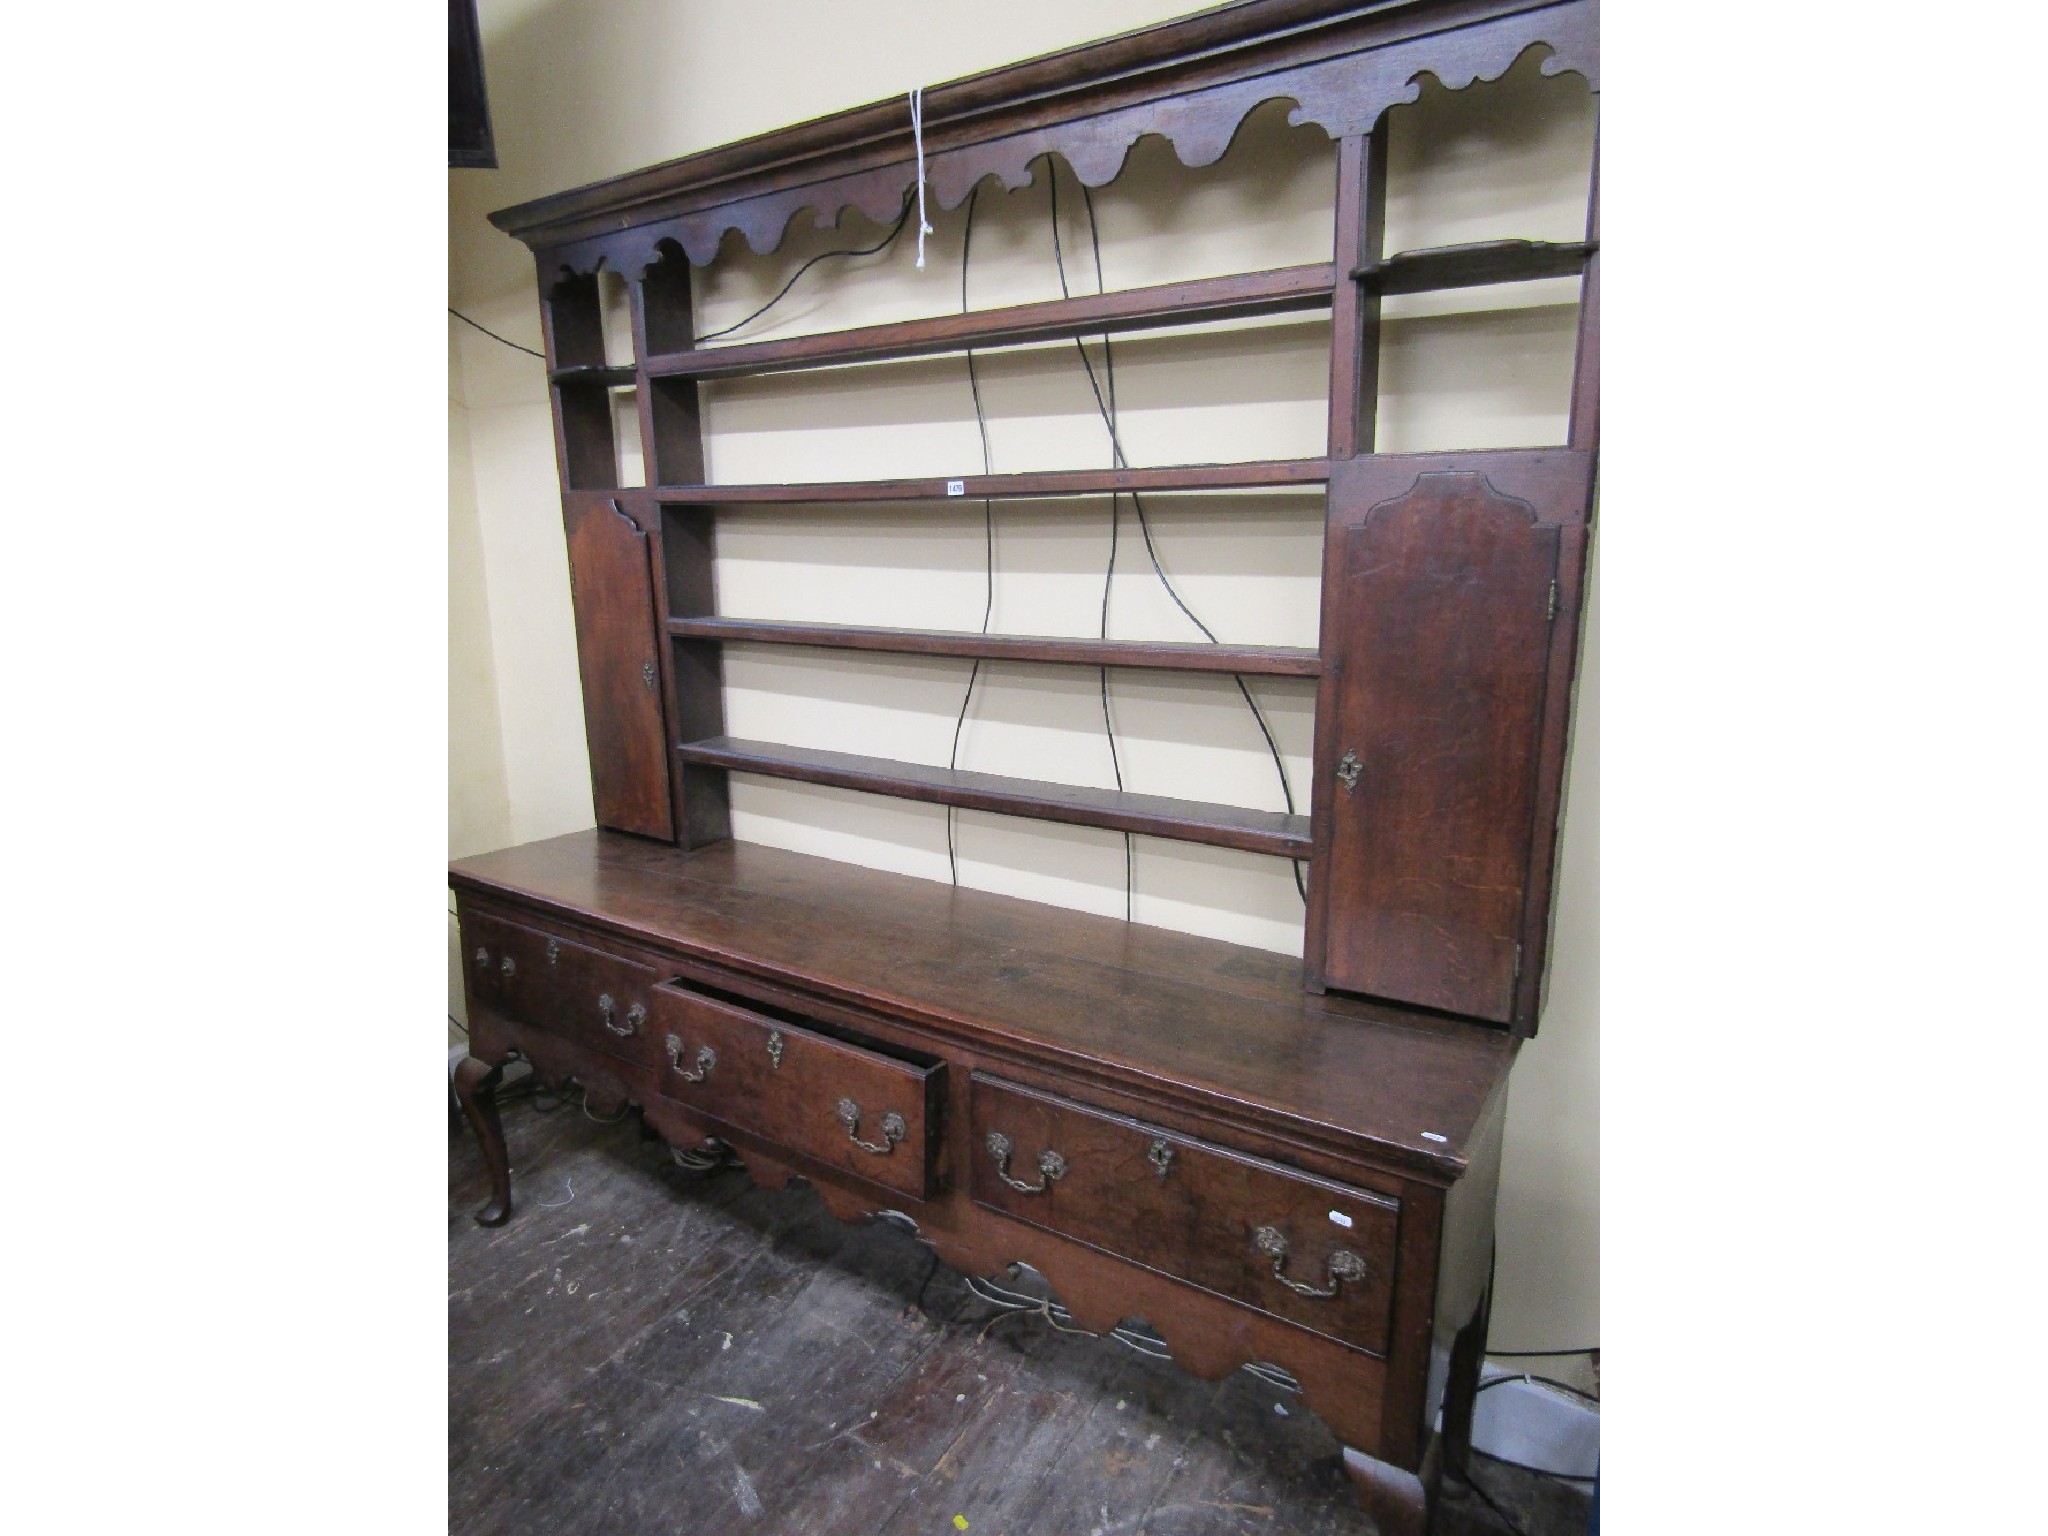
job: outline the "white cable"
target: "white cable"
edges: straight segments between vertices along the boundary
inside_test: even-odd
[[[917,164],[918,217],[918,249],[915,266],[921,271],[925,266],[925,237],[935,231],[926,218],[926,185],[922,128],[922,86],[909,91],[909,101]]]

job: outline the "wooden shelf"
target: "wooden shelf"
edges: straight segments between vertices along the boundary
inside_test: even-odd
[[[1029,818],[1126,831],[1305,860],[1312,851],[1308,817],[1172,798],[1074,786],[725,737],[681,744],[676,751],[683,762]]]
[[[1329,477],[1329,460],[1320,458],[1136,469],[1047,471],[967,477],[742,485],[667,485],[653,488],[654,499],[669,504],[732,505],[759,503],[811,503],[1005,499],[1141,492],[1259,488],[1322,485]],[[963,488],[955,494],[947,490],[953,483]]]
[[[587,364],[561,367],[549,370],[549,382],[555,384],[573,384],[584,383],[601,385],[608,388],[629,387],[636,383],[636,369],[630,365],[597,365]]]
[[[1400,253],[1354,271],[1351,276],[1372,291],[1384,295],[1427,292],[1534,280],[1580,273],[1598,245],[1591,242],[1559,243],[1504,239]]]
[[[927,356],[972,347],[1014,346],[1054,339],[1329,308],[1336,279],[1334,265],[1327,263],[1193,281],[812,335],[699,349],[647,358],[648,375],[707,379]]]
[[[1312,648],[1107,640],[1072,637],[1011,636],[974,633],[723,618],[670,619],[667,631],[676,637],[979,659],[1092,665],[1188,672],[1317,678],[1321,672],[1320,654]]]

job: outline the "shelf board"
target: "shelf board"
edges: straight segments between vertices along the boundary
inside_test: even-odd
[[[1322,485],[1329,477],[1329,460],[1317,458],[1133,469],[1043,471],[986,476],[772,484],[666,485],[653,488],[653,498],[663,503],[717,505],[1006,499],[1134,492],[1260,488]]]
[[[587,364],[556,368],[549,371],[548,377],[552,384],[571,384],[584,383],[601,385],[608,388],[633,386],[636,382],[636,369],[630,365],[591,365]]]
[[[1081,787],[813,749],[720,737],[679,745],[677,753],[683,762],[1035,819],[1106,828],[1299,859],[1310,857],[1309,818],[1174,798]]]
[[[1354,271],[1351,276],[1372,291],[1384,295],[1427,292],[1524,281],[1578,274],[1597,247],[1593,242],[1558,243],[1523,240],[1500,240],[1402,252]]]
[[[648,375],[709,379],[918,357],[977,347],[1014,346],[1054,339],[1329,308],[1336,269],[1329,263],[1250,273],[789,338],[728,345],[649,357]]]
[[[951,657],[1266,676],[1318,677],[1321,672],[1320,655],[1315,649],[1269,646],[1108,640],[1074,637],[1012,636],[975,633],[724,618],[686,618],[669,620],[668,632],[676,637]]]

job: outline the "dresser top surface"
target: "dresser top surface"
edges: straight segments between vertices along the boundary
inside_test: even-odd
[[[1445,1177],[1462,1172],[1469,1142],[1513,1062],[1519,1042],[1502,1031],[1357,1000],[1304,993],[1298,960],[1270,952],[745,843],[727,842],[692,851],[595,829],[464,859],[450,866],[457,889],[532,902],[603,930],[836,1000],[952,1032],[964,1027],[1063,1064],[1103,1068],[1128,1087],[1174,1086],[1263,1117],[1274,1114],[1327,1140]]]

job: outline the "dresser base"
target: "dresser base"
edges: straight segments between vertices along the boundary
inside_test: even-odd
[[[1042,1278],[1077,1328],[1096,1335],[1142,1319],[1188,1374],[1213,1381],[1254,1362],[1283,1371],[1341,1445],[1353,1487],[1383,1534],[1427,1531],[1439,1476],[1463,1473],[1487,1317],[1494,1194],[1512,1041],[1482,1028],[1301,992],[1275,957],[762,850],[687,853],[594,833],[457,865],[471,1039],[453,1086],[482,1149],[493,1193],[475,1220],[497,1226],[513,1211],[508,1153],[491,1095],[508,1061],[525,1059],[541,1086],[575,1085],[600,1116],[635,1107],[648,1131],[676,1149],[721,1142],[770,1190],[804,1178],[836,1219],[900,1218],[957,1274],[995,1276],[1025,1265]]]

